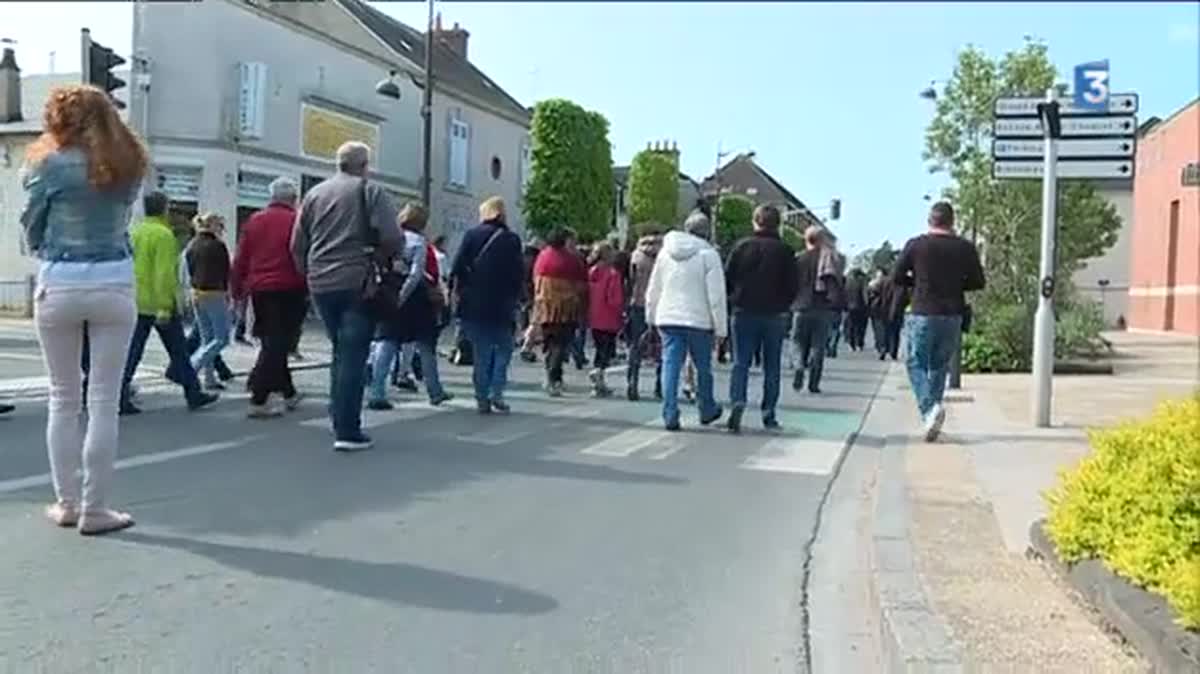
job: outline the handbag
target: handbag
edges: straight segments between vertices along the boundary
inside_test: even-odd
[[[381,249],[379,232],[369,225],[370,211],[367,201],[365,177],[359,184],[359,231],[368,255],[368,270],[361,293],[362,300],[368,311],[375,320],[385,320],[394,316],[399,312],[399,297],[403,276],[396,274],[394,267],[394,255]]]

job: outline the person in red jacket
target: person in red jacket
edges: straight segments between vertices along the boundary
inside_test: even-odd
[[[260,342],[259,356],[247,382],[252,394],[249,415],[253,419],[279,416],[281,410],[270,405],[270,394],[282,395],[287,410],[296,410],[301,397],[294,387],[287,360],[302,327],[307,308],[305,279],[298,271],[290,251],[291,234],[296,218],[297,184],[288,178],[278,178],[270,184],[271,200],[267,208],[254,214],[244,225],[238,242],[231,277],[231,288],[235,299],[250,299],[255,317],[254,331]]]
[[[591,329],[595,351],[594,368],[590,374],[594,395],[598,397],[607,397],[612,394],[605,380],[605,373],[615,356],[617,339],[622,327],[624,307],[624,290],[621,272],[614,266],[615,250],[607,243],[600,243],[593,249],[589,277],[588,325]]]

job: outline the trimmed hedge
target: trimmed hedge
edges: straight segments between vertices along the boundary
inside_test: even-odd
[[[1177,623],[1189,629],[1200,629],[1200,394],[1195,399],[1163,403],[1150,418],[1126,423],[1090,434],[1094,451],[1075,468],[1062,473],[1059,484],[1045,495],[1050,509],[1046,530],[1065,562],[1097,557],[1116,573],[1165,597],[1177,614]]]

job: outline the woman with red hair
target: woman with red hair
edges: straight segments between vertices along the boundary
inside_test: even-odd
[[[85,535],[103,534],[133,525],[132,517],[109,507],[108,494],[117,450],[118,402],[124,366],[136,316],[133,263],[128,233],[131,210],[149,161],[143,143],[120,119],[107,94],[96,87],[75,85],[53,89],[44,109],[44,132],[28,149],[21,175],[27,201],[20,217],[24,252],[40,261],[35,298],[35,323],[50,380],[49,410],[46,437],[56,500],[45,513],[58,526],[76,527]],[[80,365],[86,324],[90,350],[87,429],[80,433],[83,394]]]

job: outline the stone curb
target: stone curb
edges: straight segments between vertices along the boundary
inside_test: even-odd
[[[883,672],[960,672],[965,670],[963,649],[929,601],[917,573],[909,526],[911,519],[905,464],[906,439],[903,434],[891,433],[881,449],[877,498],[874,511],[871,550],[871,573],[872,593],[877,600],[880,617],[880,644]]]
[[[1029,535],[1031,552],[1043,558],[1068,584],[1085,598],[1122,637],[1136,648],[1159,674],[1180,674],[1200,672],[1200,634],[1187,631],[1173,622],[1173,612],[1162,597],[1149,592],[1116,575],[1097,560],[1091,559],[1072,564],[1063,562],[1044,529],[1045,520],[1038,520],[1031,525]]]

